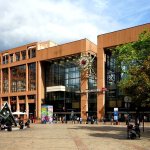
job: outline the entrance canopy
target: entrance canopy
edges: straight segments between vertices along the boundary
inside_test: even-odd
[[[66,91],[66,87],[64,86],[50,86],[52,87],[47,87],[46,90],[46,92],[51,92],[62,91]]]
[[[13,115],[23,115],[28,113],[22,112],[16,111],[18,112],[12,112]]]

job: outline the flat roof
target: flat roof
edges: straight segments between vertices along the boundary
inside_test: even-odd
[[[150,25],[150,23],[146,23],[144,24],[138,25],[131,27],[130,27],[123,29],[118,30],[106,33],[101,34],[96,37],[103,35],[110,34],[112,34],[113,33],[122,31],[134,28],[147,25]]]

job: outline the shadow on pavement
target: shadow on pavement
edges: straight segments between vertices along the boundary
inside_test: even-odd
[[[68,128],[71,129],[79,130],[77,129],[86,130],[91,130],[95,132],[92,133],[91,131],[89,134],[90,136],[104,138],[102,137],[108,138],[112,138],[120,140],[124,140],[127,139],[127,129],[124,125],[124,127],[116,126],[91,126],[87,125],[89,126],[77,126],[74,128]],[[149,139],[150,141],[150,127],[145,127],[145,131],[143,133],[142,128],[140,128],[141,130],[141,138],[144,138],[142,137]],[[136,139],[139,140],[139,138]]]

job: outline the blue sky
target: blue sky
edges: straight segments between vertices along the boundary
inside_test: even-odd
[[[24,0],[26,1],[18,0],[0,0],[0,50],[5,50],[22,45],[33,42],[44,41],[50,40],[60,44],[69,42],[81,39],[86,38],[97,44],[97,37],[98,35],[122,29],[143,24],[150,23],[150,0]]]

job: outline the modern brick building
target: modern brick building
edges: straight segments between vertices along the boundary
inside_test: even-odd
[[[107,87],[108,91],[104,94],[97,95],[97,107],[98,117],[100,118],[102,113],[102,116],[105,111],[107,118],[110,118],[109,114],[111,115],[112,111],[113,113],[113,108],[117,107],[119,110],[120,114],[124,115],[128,108],[125,108],[125,101],[124,99],[126,95],[122,95],[116,85],[117,81],[120,80],[120,73],[119,75],[115,69],[115,60],[111,55],[111,51],[109,50],[113,50],[116,46],[127,43],[133,42],[138,40],[139,34],[146,30],[150,30],[150,23],[146,24],[121,30],[109,33],[103,34],[98,36],[97,57],[97,88],[104,87],[102,86]],[[133,112],[135,111],[135,107],[133,106],[134,107],[129,109]],[[147,112],[148,110],[150,108],[147,108]]]
[[[60,115],[65,113],[69,115],[72,110],[78,115],[81,115],[83,119],[86,119],[87,115],[96,115],[100,120],[103,116],[112,112],[114,107],[119,107],[121,111],[124,110],[124,102],[117,91],[115,83],[117,78],[113,78],[118,75],[113,71],[113,61],[109,49],[116,47],[118,45],[138,40],[138,36],[144,29],[150,29],[150,24],[147,24],[139,26],[101,35],[98,36],[98,46],[86,39],[76,41],[60,45],[57,44],[50,41],[44,42],[37,42],[3,51],[0,54],[0,109],[6,101],[10,104],[12,111],[21,111],[25,112],[31,117],[41,118],[41,104],[53,105],[54,113]],[[110,72],[112,77],[111,86],[109,80]],[[109,90],[106,92],[106,88]]]

